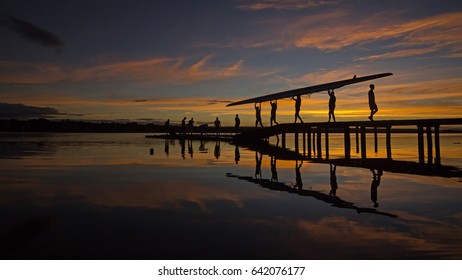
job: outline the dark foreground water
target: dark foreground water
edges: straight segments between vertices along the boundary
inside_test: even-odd
[[[0,134],[0,255],[2,259],[455,259],[462,259],[462,178],[415,175],[384,170],[278,159],[226,143],[149,139],[145,139],[143,134]],[[462,167],[461,135],[441,135],[442,164]],[[392,139],[394,159],[417,162],[417,141],[415,135],[398,135]],[[342,141],[331,140],[330,156],[334,158],[342,152]],[[378,154],[368,150],[368,156],[374,158],[384,156],[381,148]]]

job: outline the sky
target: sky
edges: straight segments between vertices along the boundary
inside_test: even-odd
[[[226,107],[229,102],[322,83],[385,72],[393,72],[391,76],[373,81],[379,110],[374,119],[462,118],[462,1],[424,1],[294,0],[281,1],[269,0],[188,1],[182,0],[131,1],[107,1],[5,0],[0,2],[0,118],[42,117],[58,119],[153,122],[162,123],[167,119],[178,124],[183,117],[192,118],[198,123],[212,123],[218,116],[223,125],[233,125],[235,113],[240,115],[242,125],[255,125],[254,104]],[[336,90],[337,104],[335,113],[337,121],[366,120],[369,115],[367,96],[369,81]],[[305,121],[328,121],[328,94],[321,92],[303,97],[301,116]],[[294,101],[287,99],[278,101],[278,122],[294,122]],[[269,125],[270,106],[266,102],[262,106],[263,124]]]

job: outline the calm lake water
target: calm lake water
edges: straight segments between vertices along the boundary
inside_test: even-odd
[[[264,154],[227,143],[154,139],[146,139],[143,134],[0,134],[0,254],[2,259],[462,259],[462,178],[414,175],[403,169],[399,172],[312,162],[276,159]],[[462,168],[462,136],[443,134],[441,138],[442,164]],[[417,162],[417,136],[410,134],[401,134],[392,137],[393,159]],[[341,136],[330,138],[330,158],[339,158],[344,149]],[[367,152],[370,158],[385,158],[384,139],[380,137],[378,154],[370,146]],[[353,140],[352,156],[357,157]],[[293,148],[293,141],[288,139],[288,146]]]

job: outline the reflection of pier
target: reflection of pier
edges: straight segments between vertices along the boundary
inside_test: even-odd
[[[226,176],[243,180],[257,184],[264,188],[276,191],[280,191],[292,193],[304,196],[314,197],[314,198],[329,204],[335,207],[355,210],[359,213],[368,213],[382,215],[395,218],[397,217],[396,215],[384,212],[378,211],[377,209],[364,207],[358,207],[353,204],[355,203],[348,202],[339,198],[339,197],[332,195],[325,194],[321,192],[317,191],[299,188],[289,186],[281,182],[277,182],[266,179],[262,179],[254,178],[247,176],[239,176],[228,173]]]
[[[279,147],[269,144],[267,141],[259,140],[247,141],[239,142],[240,145],[254,151],[258,151],[263,154],[283,160],[306,160],[312,162],[330,164],[334,164],[339,166],[360,168],[373,169],[380,169],[387,172],[407,174],[446,177],[462,177],[462,171],[456,167],[407,161],[403,161],[390,159],[339,159],[332,159],[312,158],[294,151],[289,150],[283,147]]]
[[[355,133],[356,147],[357,152],[361,151],[361,158],[366,160],[367,156],[366,152],[367,148],[366,137],[367,133],[373,133],[375,151],[378,152],[378,133],[385,133],[386,137],[386,149],[387,159],[392,159],[392,150],[391,135],[393,132],[392,128],[399,127],[417,127],[418,151],[419,163],[425,163],[425,159],[424,138],[426,138],[427,146],[427,163],[433,164],[433,147],[435,152],[434,164],[441,164],[440,147],[440,126],[445,125],[462,125],[462,118],[454,118],[452,119],[433,119],[411,120],[393,120],[371,121],[328,122],[316,123],[283,124],[250,130],[241,133],[235,137],[238,142],[242,143],[255,141],[255,139],[268,139],[269,137],[281,135],[282,141],[282,148],[286,149],[286,134],[295,134],[295,152],[299,152],[300,143],[299,134],[302,134],[302,140],[303,154],[311,159],[313,153],[317,159],[323,159],[322,138],[322,134],[324,134],[324,143],[325,158],[329,159],[329,133],[343,133],[344,137],[344,155],[345,159],[351,159],[351,133]]]

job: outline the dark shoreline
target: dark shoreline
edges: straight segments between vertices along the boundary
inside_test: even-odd
[[[180,125],[171,125],[168,131],[164,125],[149,123],[125,122],[127,123],[117,122],[96,122],[76,120],[51,120],[40,118],[42,119],[18,120],[16,119],[0,120],[0,132],[64,132],[87,133],[162,133],[171,132],[180,133],[181,129]],[[216,133],[215,127],[200,127],[198,126],[193,128],[192,132],[199,133]],[[391,133],[416,133],[418,129],[410,128],[392,128]],[[220,133],[235,133],[236,131],[234,127],[220,127]],[[462,133],[462,130],[448,128],[446,129],[441,129],[439,133]],[[333,128],[330,133],[343,133],[343,129],[337,129]],[[239,131],[249,130],[253,129],[253,127],[241,127]],[[380,127],[376,129],[378,133],[384,133],[385,129]],[[367,132],[373,132],[373,129],[366,129]]]

